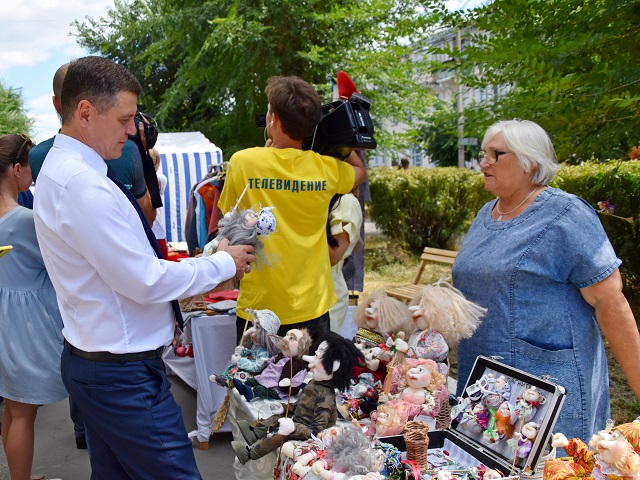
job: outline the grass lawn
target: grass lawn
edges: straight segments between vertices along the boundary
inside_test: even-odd
[[[411,283],[419,264],[419,256],[407,252],[397,243],[379,234],[367,234],[365,246],[365,275],[364,290],[361,300],[374,291],[395,286]],[[609,362],[612,417],[616,424],[630,422],[640,415],[640,402],[636,399],[609,348],[605,339],[605,346]],[[421,279],[421,283],[431,283],[441,278],[450,276],[450,267],[446,265],[435,264],[426,266]],[[627,295],[634,312],[636,320],[640,320],[640,299],[636,296]],[[450,357],[452,374],[455,378],[457,372],[456,349],[452,348]]]

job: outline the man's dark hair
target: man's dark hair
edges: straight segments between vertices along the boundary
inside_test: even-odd
[[[95,56],[90,56],[71,61],[62,85],[61,99],[62,109],[61,115],[63,124],[67,123],[72,117],[78,104],[82,100],[88,100],[102,114],[116,104],[118,92],[127,91],[139,96],[142,92],[141,85],[134,75],[122,66],[106,58]]]
[[[294,76],[276,76],[269,79],[266,91],[271,111],[277,115],[281,122],[283,132],[294,140],[303,140],[311,135],[321,118],[322,109],[320,96],[313,87],[301,78]]]

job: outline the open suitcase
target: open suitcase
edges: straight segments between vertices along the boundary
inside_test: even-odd
[[[486,357],[478,356],[466,384],[463,395],[452,409],[452,423],[448,429],[430,431],[427,458],[429,469],[421,473],[421,479],[432,479],[438,470],[450,470],[453,476],[461,480],[479,478],[473,468],[498,470],[505,477],[541,478],[544,462],[552,451],[550,444],[553,428],[566,395],[564,388],[544,378],[536,377]],[[401,451],[407,451],[403,435],[381,437],[380,441],[392,444]],[[415,470],[407,467],[404,478],[415,479]],[[526,436],[534,431],[538,432],[532,439]]]

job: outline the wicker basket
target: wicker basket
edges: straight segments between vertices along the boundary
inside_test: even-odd
[[[443,402],[440,410],[436,417],[436,429],[446,429],[450,427],[451,421],[451,407],[447,399]]]
[[[408,421],[405,426],[404,431],[404,436],[407,452],[407,459],[415,461],[420,465],[421,469],[428,469],[427,458],[427,451],[429,442],[428,433],[429,429],[427,423],[416,421]]]

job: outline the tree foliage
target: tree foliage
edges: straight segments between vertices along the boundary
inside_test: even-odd
[[[90,51],[108,57],[130,69],[143,83],[145,93],[141,100],[141,108],[156,117],[163,131],[199,130],[222,147],[226,157],[239,149],[264,143],[262,130],[256,128],[255,116],[267,110],[264,88],[271,75],[298,75],[317,87],[326,102],[330,101],[328,78],[343,69],[353,78],[360,91],[371,98],[374,121],[379,117],[406,123],[424,113],[433,97],[428,90],[418,84],[414,74],[416,66],[411,60],[412,41],[427,34],[433,21],[426,13],[419,0],[364,0],[360,2],[341,0],[117,0],[106,17],[77,23],[79,43]],[[380,145],[395,145],[394,136],[379,129],[376,134]]]
[[[22,133],[26,134],[30,134],[33,124],[33,120],[26,115],[23,99],[19,90],[12,87],[7,87],[0,80],[0,134]]]
[[[442,25],[460,29],[471,36],[471,44],[461,51],[431,49],[431,53],[448,53],[456,60],[455,69],[465,86],[476,88],[488,88],[499,85],[504,93],[492,102],[476,105],[465,110],[465,136],[481,136],[488,125],[501,118],[524,118],[536,121],[553,136],[559,159],[575,162],[595,158],[603,159],[624,157],[633,145],[640,141],[640,113],[637,107],[640,97],[640,67],[637,54],[640,49],[640,3],[636,0],[492,0],[469,12],[450,12],[440,9]],[[451,68],[450,64],[440,67]]]

